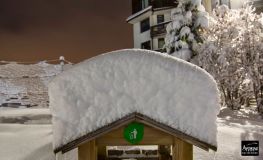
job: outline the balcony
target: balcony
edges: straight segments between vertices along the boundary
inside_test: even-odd
[[[259,0],[253,0],[252,2],[254,6],[255,8],[256,6],[256,12],[260,14],[261,13],[263,12],[263,1]]]
[[[151,29],[151,37],[154,37],[164,35],[166,34],[166,29],[167,25],[172,21],[167,21],[169,22],[165,22],[152,26]]]
[[[153,9],[163,8],[170,7],[176,7],[177,5],[177,0],[132,0],[132,14],[134,14],[145,9],[146,8],[150,6],[152,6]]]
[[[153,9],[163,8],[170,7],[176,7],[177,5],[177,0],[153,0],[152,3]]]

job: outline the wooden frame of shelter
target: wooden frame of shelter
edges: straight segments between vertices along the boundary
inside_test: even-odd
[[[137,145],[172,145],[172,160],[193,160],[193,145],[194,145],[207,151],[210,149],[216,151],[217,147],[209,144],[175,129],[170,127],[167,125],[156,121],[149,117],[139,113],[132,113],[108,125],[98,129],[93,132],[89,133],[54,150],[55,154],[59,152],[65,153],[75,148],[78,148],[78,156],[79,160],[101,160],[97,159],[98,155],[107,156],[106,150],[106,146],[115,146],[132,145],[123,138],[123,133],[124,127],[130,123],[135,122],[141,123],[145,125],[144,133],[144,137],[142,141]]]

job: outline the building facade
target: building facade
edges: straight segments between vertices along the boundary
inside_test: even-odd
[[[213,9],[217,4],[223,5],[222,4],[228,5],[227,6],[232,9],[237,9],[242,7],[243,5],[247,0],[213,0],[212,5]],[[259,13],[263,11],[263,0],[249,0],[254,7],[256,7],[256,12]]]
[[[176,2],[175,4],[173,0],[132,0],[132,14],[131,16],[127,18],[127,22],[133,25],[134,48],[138,48],[161,51],[163,47],[164,43],[164,39],[166,32],[166,27],[167,25],[170,21],[170,17],[171,9],[177,6]]]
[[[132,15],[127,18],[127,22],[133,25],[134,48],[137,48],[153,50],[163,52],[164,50],[163,45],[164,47],[165,42],[166,28],[167,24],[171,22],[170,13],[171,15],[171,10],[177,6],[177,0],[132,0]],[[210,13],[212,7],[211,0],[203,0],[203,3],[206,9]]]
[[[133,30],[134,48],[138,48],[158,51],[163,52],[165,51],[164,46],[165,42],[166,28],[167,24],[172,21],[170,17],[171,10],[177,6],[177,0],[132,0],[132,15],[127,18],[127,22],[133,25]],[[221,5],[224,4],[228,6],[232,9],[236,9],[242,7],[242,6],[246,0],[201,0],[207,12],[211,13],[213,8],[215,8],[217,4]],[[263,0],[250,0],[256,8],[258,13],[263,12]]]

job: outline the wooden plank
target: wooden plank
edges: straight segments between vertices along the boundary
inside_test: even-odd
[[[112,146],[126,146],[133,145],[131,144],[123,139],[124,138],[116,138],[112,139],[100,138],[98,141],[98,145],[101,146],[107,146],[105,145]],[[160,139],[153,140],[149,139],[145,139],[140,142],[141,143],[135,144],[138,145],[170,145],[173,143],[167,139],[160,138]]]
[[[63,160],[64,159],[63,156],[62,152],[59,152],[55,155],[56,159],[57,160]]]
[[[172,151],[173,159],[174,160],[193,160],[193,145],[186,142],[180,139],[176,138],[174,138],[174,142]]]
[[[99,129],[84,136],[80,137],[75,140],[70,142],[63,146],[59,147],[53,151],[56,153],[60,151],[63,153],[67,152],[91,140],[93,140],[98,137],[100,137],[100,136],[110,132],[126,124],[128,124],[135,120],[135,114],[133,113],[126,116],[119,120],[112,123],[111,124],[104,127],[100,128]]]
[[[206,11],[211,14],[212,12],[212,5],[211,0],[203,0],[203,4],[205,8]]]
[[[97,155],[98,159],[99,160],[106,159],[107,157],[107,153],[106,146],[97,146],[97,150],[98,156]],[[96,143],[97,145],[97,142]]]
[[[96,149],[95,140],[91,140],[93,141],[90,141],[79,146],[78,149],[78,160],[97,160],[97,156]]]
[[[137,145],[172,145],[173,143],[173,136],[158,130],[152,127],[145,125],[144,128],[144,135],[143,140]],[[98,146],[102,146],[106,145],[110,146],[121,145],[132,145],[124,139],[123,133],[125,126],[104,135],[96,139],[96,143]]]
[[[170,147],[172,146],[168,145],[170,146],[164,145],[159,145],[158,148],[158,154],[159,160],[171,160],[172,156],[171,158],[171,149],[170,151],[171,148]]]
[[[187,142],[191,144],[195,145],[200,148],[207,151],[209,150],[209,148],[215,151],[217,150],[217,147],[211,145],[207,143],[203,142],[196,138],[190,136],[178,130],[176,130],[162,123],[157,122],[150,118],[146,116],[139,113],[136,113],[135,121],[138,122],[146,124],[164,132],[172,135],[181,139],[182,139]]]

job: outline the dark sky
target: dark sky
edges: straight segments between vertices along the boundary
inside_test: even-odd
[[[0,0],[0,60],[25,61],[34,61],[57,58],[62,55],[71,62],[78,62],[98,54],[108,51],[125,48],[130,48],[133,46],[132,31],[132,26],[125,21],[127,17],[131,14],[131,0]]]

